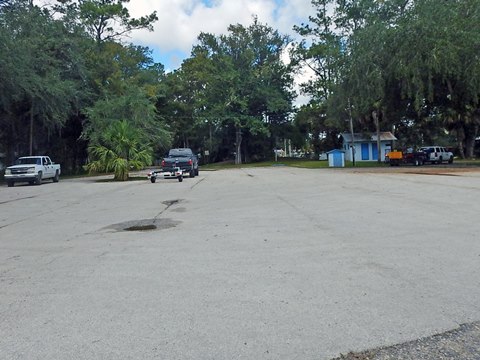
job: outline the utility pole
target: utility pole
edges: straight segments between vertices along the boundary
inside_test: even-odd
[[[374,110],[372,113],[372,117],[373,117],[376,128],[377,138],[377,151],[378,155],[377,160],[378,163],[381,163],[381,142],[380,135],[381,137],[380,131],[379,118],[380,114],[380,110]]]
[[[354,140],[354,136],[353,121],[351,109],[350,99],[348,99],[349,111],[350,133],[351,131],[351,142],[352,160],[353,165],[355,168],[355,153]]]

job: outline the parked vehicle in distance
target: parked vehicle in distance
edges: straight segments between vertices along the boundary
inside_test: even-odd
[[[448,161],[449,164],[453,163],[453,153],[448,151],[445,147],[437,146],[426,146],[419,149],[422,151],[426,154],[426,161],[430,162],[434,164],[440,164],[446,161]]]
[[[167,173],[171,173],[175,172],[175,168],[180,168],[184,174],[188,173],[190,178],[193,178],[199,174],[198,158],[193,152],[190,148],[173,148],[175,149],[170,149],[168,154],[163,160],[161,165],[162,167],[162,172]]]
[[[47,156],[28,156],[24,157],[21,157],[16,160],[14,165],[6,168],[5,173],[5,177],[8,187],[13,187],[15,182],[27,182],[30,184],[34,184],[40,185],[44,179],[52,179],[54,183],[59,181],[59,177],[61,173],[61,169],[60,164],[56,164]]]
[[[401,164],[412,164],[416,166],[419,166],[424,164],[426,160],[426,153],[422,151],[415,151],[411,148],[404,151],[398,151],[396,150],[388,152],[385,157],[385,162],[389,163],[391,167],[392,166],[398,166]]]

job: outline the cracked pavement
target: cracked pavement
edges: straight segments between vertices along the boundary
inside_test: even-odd
[[[0,187],[0,352],[4,359],[328,359],[345,354],[389,348],[392,354],[405,344],[422,345],[421,341],[437,334],[451,334],[463,323],[475,334],[480,318],[480,222],[480,171],[456,172],[454,176],[364,170],[316,170],[276,167],[202,172],[194,179],[125,182],[99,182],[94,178],[71,179],[35,186]],[[146,231],[121,231],[127,227],[149,222],[169,225]],[[478,352],[478,340],[470,340],[470,350]],[[461,339],[453,337],[450,347],[459,345]],[[425,353],[433,350],[425,345]]]

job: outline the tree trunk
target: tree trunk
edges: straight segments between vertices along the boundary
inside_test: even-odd
[[[470,159],[474,158],[475,154],[475,140],[477,136],[478,130],[478,125],[476,124],[471,124],[471,125],[465,133],[465,154],[466,158]]]
[[[459,127],[456,129],[457,137],[457,144],[459,153],[461,158],[465,160],[464,143],[465,137],[465,133],[463,127]]]
[[[476,138],[472,138],[468,137],[465,142],[465,156],[467,159],[471,159],[474,158],[475,139]]]
[[[312,142],[314,149],[315,154],[317,159],[321,152],[320,129],[319,131],[319,129],[315,127],[312,132]],[[287,151],[284,152],[287,154]]]
[[[242,163],[241,152],[242,134],[241,129],[240,127],[236,127],[236,145],[235,164],[237,164],[237,165]]]
[[[32,156],[33,154],[33,134],[34,116],[34,100],[32,99],[31,107],[30,112],[30,126],[29,145],[29,155]]]
[[[17,142],[17,137],[15,123],[14,119],[10,115],[6,114],[5,117],[5,124],[10,124],[10,126],[6,127],[5,134],[6,132],[5,143],[6,156],[5,159],[7,164],[4,165],[8,166],[11,165],[15,159],[16,154],[15,151],[15,145]]]
[[[245,163],[249,163],[250,161],[249,153],[248,152],[248,146],[247,144],[243,144],[246,146],[243,146],[243,154],[244,152],[243,158],[243,162]]]

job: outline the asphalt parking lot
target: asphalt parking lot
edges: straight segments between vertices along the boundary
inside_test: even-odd
[[[480,171],[400,172],[396,170],[315,170],[274,167],[204,172],[194,179],[126,182],[100,182],[93,178],[62,180],[37,186],[0,187],[0,353],[3,359],[329,359],[348,353],[399,344],[458,329],[461,324],[476,324],[480,319]],[[461,350],[449,358],[461,358]],[[471,346],[473,357],[480,350]]]

